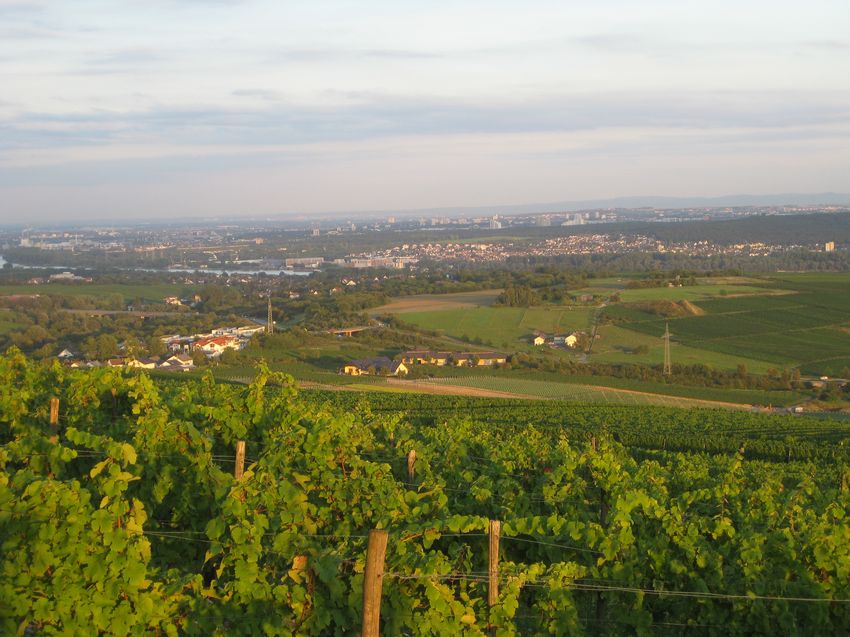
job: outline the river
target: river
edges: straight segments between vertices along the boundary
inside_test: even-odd
[[[110,269],[130,272],[135,271],[157,273],[209,273],[219,275],[225,272],[229,274],[257,275],[262,274],[274,276],[284,275],[293,276],[308,276],[314,272],[310,271],[298,271],[282,269],[236,269],[232,270],[207,268],[203,269],[181,268],[111,268]],[[34,266],[18,264],[11,264],[14,269],[40,269],[63,270],[91,270],[91,268],[83,268],[71,266]],[[0,254],[0,269],[8,262]]]

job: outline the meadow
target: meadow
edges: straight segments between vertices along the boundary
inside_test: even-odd
[[[549,334],[591,330],[597,313],[601,318],[597,336],[587,360],[608,363],[662,364],[664,353],[661,337],[668,322],[672,335],[673,362],[686,365],[703,364],[722,369],[733,369],[742,364],[754,373],[764,373],[773,368],[799,367],[804,374],[837,376],[850,364],[850,274],[783,274],[761,277],[702,278],[696,286],[645,288],[628,288],[629,278],[593,279],[592,286],[572,292],[596,294],[601,300],[619,294],[619,302],[601,301],[596,305],[573,305],[514,308],[471,303],[458,305],[459,299],[445,299],[443,305],[434,294],[410,302],[398,311],[406,322],[456,338],[463,338],[509,350],[529,349],[529,339],[536,330]],[[646,303],[688,301],[695,306],[697,314],[665,317],[654,312]]]
[[[586,330],[591,327],[595,308],[579,306],[543,306],[528,308],[506,307],[478,307],[422,312],[410,312],[403,314],[400,319],[426,329],[438,330],[451,337],[458,338],[479,339],[494,346],[515,349],[528,345],[528,341],[535,331],[541,331],[549,334],[558,333],[568,333],[579,330]]]
[[[121,295],[125,303],[140,298],[148,302],[161,303],[166,296],[180,296],[186,287],[182,285],[147,283],[125,284],[44,283],[36,285],[0,285],[0,296],[15,295],[27,295],[34,294],[73,297],[74,296],[89,296],[97,298],[104,298],[116,294]]]
[[[765,281],[783,294],[776,296],[736,296],[709,299],[698,303],[706,315],[663,318],[628,307],[610,307],[605,313],[618,327],[659,339],[668,323],[675,342],[687,349],[704,351],[706,359],[711,360],[718,356],[736,358],[755,370],[767,365],[775,367],[799,366],[803,373],[818,375],[840,375],[850,360],[850,275],[780,275]]]

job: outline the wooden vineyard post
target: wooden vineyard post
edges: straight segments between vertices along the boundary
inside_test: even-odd
[[[388,535],[386,530],[372,529],[369,534],[363,585],[362,631],[360,637],[379,637],[380,623],[380,615],[383,575]]]
[[[410,450],[407,457],[408,481],[409,483],[413,483],[415,478],[415,470],[416,454],[415,450]]]
[[[58,442],[59,407],[60,403],[59,398],[54,397],[50,399],[50,414],[49,418],[50,430],[50,440],[53,444]]]
[[[244,472],[245,450],[246,441],[238,440],[236,446],[236,451],[234,473],[235,480],[240,480],[242,477]]]
[[[488,563],[488,605],[491,609],[498,603],[499,593],[498,577],[499,573],[499,552],[500,530],[500,521],[494,520],[489,521],[489,540]]]

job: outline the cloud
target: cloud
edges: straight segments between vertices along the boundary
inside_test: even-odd
[[[278,101],[283,97],[278,91],[266,89],[239,89],[231,92],[232,96],[240,97],[257,98],[266,101]]]
[[[273,61],[317,63],[359,60],[417,60],[440,59],[446,57],[446,53],[439,52],[398,49],[313,49],[285,48],[274,52],[269,56]]]
[[[13,153],[14,149],[158,140],[181,144],[302,144],[409,136],[559,132],[614,128],[737,128],[758,129],[846,124],[850,121],[850,93],[837,91],[820,93],[791,91],[708,93],[615,93],[520,101],[464,100],[404,97],[365,93],[338,94],[343,103],[332,105],[297,104],[284,102],[275,90],[258,88],[233,91],[235,96],[260,98],[270,105],[250,108],[200,106],[193,108],[158,108],[141,111],[95,110],[65,114],[27,113],[1,121],[0,150]]]
[[[125,66],[132,65],[134,66],[158,62],[164,59],[164,56],[160,53],[151,49],[141,48],[128,48],[107,52],[91,58],[87,63],[102,66]]]
[[[850,40],[809,40],[801,43],[804,47],[827,50],[830,51],[846,51],[850,50]]]

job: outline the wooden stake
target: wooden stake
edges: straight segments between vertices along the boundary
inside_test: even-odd
[[[498,586],[499,560],[500,521],[492,520],[489,523],[488,578],[488,606],[492,609],[498,602],[499,595]]]
[[[363,586],[363,605],[361,637],[379,637],[380,625],[380,614],[383,574],[388,534],[386,530],[372,529],[369,534],[366,563]]]
[[[416,454],[415,450],[410,450],[407,459],[408,477],[408,481],[413,484],[415,475],[415,468]]]
[[[242,477],[244,472],[245,450],[245,441],[241,440],[236,443],[236,450],[234,474],[235,480],[240,480]]]
[[[53,444],[58,442],[59,407],[60,403],[58,398],[54,397],[50,399],[50,418],[49,422],[50,426],[50,440]]]

